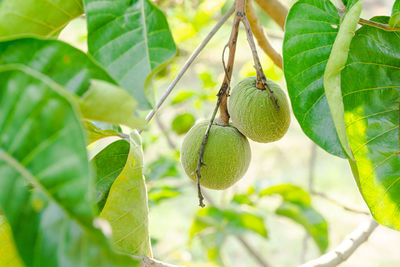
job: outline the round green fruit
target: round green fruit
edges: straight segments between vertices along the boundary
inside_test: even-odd
[[[206,146],[204,151],[203,160],[205,166],[201,166],[201,175],[200,184],[207,188],[221,190],[225,189],[231,186],[241,178],[247,170],[251,159],[251,152],[248,140],[235,128],[231,126],[225,126],[213,124],[211,128]],[[187,175],[195,182],[197,182],[197,176],[195,172],[197,165],[199,156],[198,154],[208,125],[207,121],[196,124],[192,127],[187,134],[184,139],[181,150],[181,163]]]
[[[268,86],[272,90],[280,108],[277,108],[274,101],[270,97],[268,90],[261,90],[256,87],[256,77],[248,77],[239,82],[232,90],[231,94],[228,101],[228,110],[231,117],[232,123],[240,132],[252,140],[261,143],[267,143],[276,141],[282,138],[287,131],[290,124],[290,110],[286,95],[277,83],[267,79]]]

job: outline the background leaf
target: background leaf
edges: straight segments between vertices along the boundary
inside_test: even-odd
[[[327,248],[329,243],[328,236],[328,229],[326,220],[314,209],[310,206],[306,206],[298,204],[287,202],[283,202],[275,212],[279,215],[284,216],[289,218],[303,226],[313,239],[317,245],[321,253],[325,252]]]
[[[26,266],[117,266],[136,265],[136,261],[127,256],[115,254],[111,249],[107,239],[99,230],[93,227],[94,216],[93,199],[94,186],[88,162],[83,131],[79,119],[76,114],[76,109],[66,97],[70,97],[60,87],[27,68],[22,66],[13,68],[2,68],[0,74],[0,87],[5,89],[0,91],[0,177],[0,207],[11,227],[16,247]]]
[[[398,215],[400,204],[400,184],[398,183],[400,175],[399,133],[400,75],[400,51],[396,48],[400,47],[400,34],[396,32],[390,32],[367,26],[363,26],[357,31],[350,48],[349,58],[346,66],[342,72],[342,90],[345,109],[345,118],[348,137],[358,166],[359,176],[358,186],[373,216],[379,223],[395,229],[400,230],[400,219]],[[383,23],[388,23],[388,17],[378,17],[373,20]]]
[[[100,216],[109,221],[113,230],[113,234],[114,246],[120,251],[125,253],[151,257],[151,247],[148,226],[148,210],[147,191],[142,171],[143,165],[143,154],[140,134],[133,132],[131,133],[130,148],[128,158],[122,171],[112,185],[106,202]]]
[[[315,0],[299,0],[293,5],[288,14],[285,26],[285,35],[283,45],[283,52],[284,72],[294,114],[305,134],[317,144],[328,152],[341,157],[346,157],[340,144],[327,103],[323,85],[323,76],[328,59],[339,28],[340,18],[337,10],[333,4],[328,0],[317,1]]]
[[[308,192],[307,192],[302,188],[298,186],[290,184],[280,184],[278,185],[272,186],[265,189],[260,192],[259,195],[261,197],[275,194],[279,194],[283,199],[284,201],[308,206],[309,205],[311,204],[310,196]]]
[[[58,34],[67,24],[71,20],[79,16],[83,13],[83,6],[81,0],[2,0],[0,3],[0,39],[2,39],[30,34],[36,34],[48,37]]]
[[[393,5],[392,10],[392,15],[389,20],[389,25],[392,27],[400,27],[400,1],[398,0],[396,0]]]
[[[184,113],[175,117],[172,122],[172,130],[179,134],[179,135],[184,134],[189,131],[192,126],[194,125],[195,121],[195,117],[190,113]]]
[[[164,14],[148,0],[84,0],[88,25],[88,43],[89,51],[109,72],[139,103],[139,108],[150,108],[153,101],[153,93],[151,88],[145,89],[146,78],[158,67],[174,56],[177,51]]]

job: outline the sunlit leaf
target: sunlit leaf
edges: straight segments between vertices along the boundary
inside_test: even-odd
[[[184,91],[179,93],[172,99],[171,104],[171,105],[175,105],[183,102],[189,99],[197,93],[190,91]]]
[[[97,127],[92,123],[88,121],[85,121],[84,124],[86,132],[87,140],[88,144],[90,144],[100,139],[113,136],[119,136],[120,134],[116,131],[111,129],[103,130]]]
[[[115,254],[111,249],[109,242],[100,230],[94,228],[94,209],[92,205],[94,188],[85,147],[85,139],[76,108],[70,100],[70,95],[61,87],[26,67],[20,66],[0,68],[0,108],[0,178],[0,207],[11,227],[15,244],[21,258],[26,266],[119,266],[136,265],[136,261],[126,256]]]
[[[246,204],[244,205],[254,206],[254,204],[252,200],[250,198],[248,194],[235,194],[232,199],[232,201],[236,203],[241,205]]]
[[[68,22],[79,16],[83,13],[83,6],[81,0],[2,0],[0,3],[0,39],[2,39],[29,34],[35,34],[48,37],[56,34],[67,25]]]
[[[148,215],[147,192],[145,182],[142,171],[143,165],[143,154],[140,134],[133,132],[131,134],[129,154],[125,165],[122,171],[113,183],[109,192],[107,200],[101,213],[101,217],[109,221],[113,230],[113,243],[117,250],[126,253],[144,256],[151,256],[151,247],[148,226]]]
[[[20,258],[16,249],[9,224],[7,222],[4,217],[0,215],[0,267],[22,267],[24,266],[20,259]]]
[[[139,103],[139,108],[150,108],[153,101],[153,88],[148,87],[145,89],[146,78],[158,67],[173,57],[176,52],[176,47],[172,38],[165,15],[153,4],[148,0],[84,0],[88,26],[88,43],[89,51],[108,71]]]
[[[400,27],[400,0],[396,0],[393,5],[392,10],[392,15],[389,20],[389,25],[392,27]]]
[[[398,32],[390,32],[368,26],[363,26],[357,32],[352,41],[348,61],[342,73],[342,89],[345,112],[345,119],[350,145],[358,165],[359,175],[358,186],[373,216],[379,223],[395,229],[400,230],[400,217],[398,216],[400,207],[400,184],[398,183],[400,175],[399,133],[400,73],[400,36]],[[388,23],[388,17],[380,17],[373,19],[381,23]]]

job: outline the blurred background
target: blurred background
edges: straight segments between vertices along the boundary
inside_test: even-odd
[[[313,220],[327,222],[329,250],[335,247],[349,233],[368,217],[364,214],[343,209],[342,205],[362,212],[368,211],[359,193],[346,161],[331,155],[317,147],[304,135],[294,116],[288,132],[284,138],[272,144],[262,144],[251,142],[252,160],[246,175],[229,190],[221,191],[203,190],[217,210],[201,211],[198,205],[197,193],[194,185],[186,176],[179,162],[179,151],[184,135],[196,121],[210,118],[223,77],[221,58],[223,48],[229,37],[232,22],[230,19],[214,37],[184,76],[159,112],[156,118],[142,135],[144,145],[145,173],[149,191],[150,223],[154,257],[173,264],[191,266],[261,266],[258,257],[271,266],[296,266],[303,262],[320,256],[320,249],[309,233],[319,230],[312,227]],[[155,2],[166,13],[178,50],[178,55],[157,74],[152,84],[160,96],[194,50],[201,42],[222,15],[233,4],[233,0],[160,0]],[[384,267],[389,266],[400,266],[400,254],[397,246],[400,242],[400,232],[380,226],[372,235],[342,266]],[[280,195],[260,196],[263,190],[279,184],[289,184],[301,187],[311,196],[311,205],[316,213],[302,214],[302,218],[278,215],[276,211],[284,201]],[[255,75],[250,51],[244,33],[240,31],[232,80],[232,86],[245,77]],[[86,26],[84,17],[72,21],[59,37],[86,52]],[[280,52],[283,39],[282,30],[254,4],[260,21],[276,49]],[[362,17],[367,19],[377,15],[389,15],[393,2],[389,0],[365,0]],[[286,91],[283,72],[258,48],[266,77],[280,83]],[[228,221],[244,214],[252,214],[248,224],[228,225]],[[261,222],[261,227],[253,227]],[[268,234],[263,233],[264,226]],[[210,207],[210,201],[205,202]],[[293,3],[287,2],[288,7]]]

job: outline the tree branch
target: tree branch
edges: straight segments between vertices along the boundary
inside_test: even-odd
[[[321,192],[318,192],[314,190],[313,189],[310,193],[313,195],[320,197],[342,208],[347,211],[359,214],[370,215],[370,213],[365,211],[359,210],[348,206],[342,203],[337,200],[332,198],[326,194]]]
[[[146,120],[149,122],[170,94],[176,85],[196,58],[208,43],[215,34],[222,26],[234,12],[234,7],[232,7],[220,20],[214,27],[202,42],[195,50],[186,62],[180,71],[174,79],[170,84],[167,89],[157,103],[153,110],[146,116]]]
[[[283,31],[285,22],[288,12],[288,8],[278,0],[255,0],[260,7],[281,27]]]
[[[400,28],[393,28],[386,24],[380,23],[373,21],[360,18],[358,23],[361,25],[367,25],[378,28],[382,29],[386,31],[400,31]]]
[[[333,250],[325,254],[318,258],[308,262],[299,267],[331,267],[336,266],[341,263],[347,260],[356,250],[361,244],[368,240],[369,237],[379,224],[373,219],[371,217],[369,220],[363,223],[358,227],[351,233]]]
[[[179,266],[166,263],[150,258],[143,256],[131,256],[134,258],[140,261],[140,267],[182,267],[184,266]]]
[[[267,36],[259,22],[252,5],[251,0],[247,0],[246,10],[246,14],[252,31],[254,35],[257,40],[258,44],[261,48],[272,60],[278,67],[282,69],[283,67],[282,60],[282,56],[274,49],[269,40]]]

